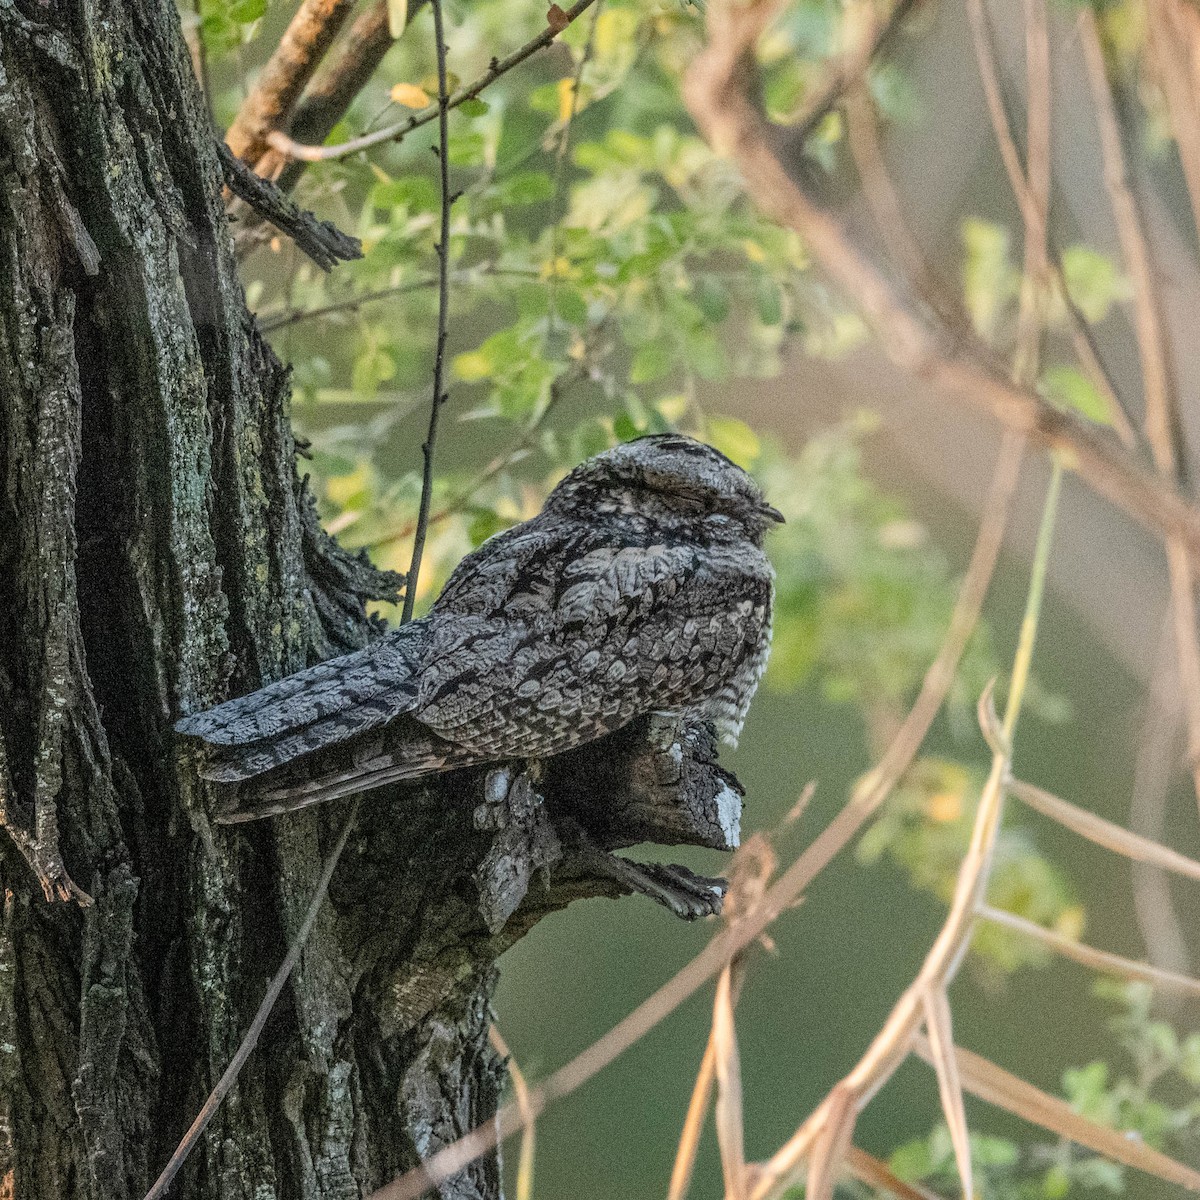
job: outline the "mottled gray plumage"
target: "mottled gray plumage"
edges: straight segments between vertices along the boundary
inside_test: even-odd
[[[178,723],[178,732],[205,740],[213,752],[201,774],[218,782],[243,785],[229,820],[248,819],[442,770],[488,762],[553,755],[614,731],[644,713],[659,712],[711,721],[725,740],[735,744],[769,650],[773,573],[762,548],[764,531],[780,518],[748,475],[712,448],[679,434],[644,437],[596,456],[575,469],[552,491],[540,515],[489,540],[459,564],[429,614],[356,653],[336,658]]]

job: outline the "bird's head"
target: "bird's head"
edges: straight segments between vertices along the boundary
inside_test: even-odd
[[[575,516],[619,514],[670,524],[693,524],[700,520],[715,536],[723,532],[750,537],[759,544],[766,529],[785,518],[769,504],[750,475],[712,447],[682,434],[645,435],[586,460],[559,483],[547,501],[547,510],[570,511]]]

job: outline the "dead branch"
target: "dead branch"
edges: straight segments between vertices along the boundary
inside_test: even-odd
[[[1100,130],[1105,179],[1123,253],[1133,284],[1135,304],[1135,327],[1145,395],[1145,431],[1157,468],[1164,478],[1180,485],[1183,456],[1178,396],[1160,299],[1141,212],[1128,181],[1119,126],[1094,13],[1084,8],[1076,18]],[[1176,647],[1188,729],[1188,755],[1196,798],[1200,804],[1200,650],[1192,559],[1179,538],[1171,537],[1166,544]]]
[[[1200,862],[1186,856],[1173,849],[1139,835],[1024,781],[1009,779],[1005,785],[1008,793],[1082,837],[1132,860],[1156,866],[1200,881]]]
[[[1147,982],[1159,987],[1200,997],[1200,980],[1098,949],[1069,938],[1010,912],[984,905],[980,907],[978,915],[985,919],[1004,926],[1044,945],[1061,955],[1090,968],[1125,979]]]
[[[298,247],[321,268],[328,271],[339,261],[353,260],[362,257],[361,241],[340,230],[329,221],[320,219],[288,198],[272,183],[258,176],[223,143],[217,142],[217,149],[227,184],[231,191],[277,228],[291,237]]]
[[[1200,1173],[1149,1147],[1141,1139],[1101,1125],[1080,1115],[1065,1102],[1046,1093],[972,1052],[957,1047],[955,1054],[960,1075],[967,1090],[981,1099],[1113,1160],[1143,1171],[1192,1191],[1200,1190]],[[926,1038],[917,1033],[913,1041],[913,1050],[928,1062],[931,1058],[931,1049]]]

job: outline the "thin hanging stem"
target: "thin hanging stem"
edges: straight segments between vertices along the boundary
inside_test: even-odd
[[[439,264],[438,278],[439,296],[437,333],[433,378],[433,392],[427,436],[422,448],[424,462],[421,494],[410,566],[406,580],[401,622],[408,622],[412,616],[429,520],[432,488],[434,452],[441,408],[445,400],[443,388],[445,352],[448,324],[449,279],[448,274],[450,211],[453,200],[449,188],[448,141],[448,93],[445,44],[441,0],[430,0],[434,20],[439,96],[439,141],[437,152],[439,160],[441,200],[439,243],[437,249]]]

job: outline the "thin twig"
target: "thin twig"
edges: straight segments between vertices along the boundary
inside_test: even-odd
[[[1082,8],[1076,20],[1091,86],[1101,139],[1105,181],[1108,190],[1124,258],[1133,283],[1136,331],[1145,400],[1145,431],[1157,468],[1164,478],[1177,485],[1181,483],[1182,449],[1178,394],[1159,292],[1155,281],[1151,253],[1140,209],[1129,185],[1118,120],[1094,13]],[[1176,647],[1188,732],[1188,757],[1196,799],[1200,805],[1200,654],[1193,568],[1187,549],[1179,538],[1169,538],[1166,546]]]
[[[927,672],[915,704],[877,766],[860,781],[848,803],[736,926],[725,927],[699,954],[613,1028],[532,1091],[529,1104],[536,1117],[550,1103],[573,1092],[636,1043],[758,937],[783,912],[788,911],[817,876],[850,841],[885,800],[914,759],[953,681],[959,660],[975,628],[1003,541],[1023,450],[1023,440],[1011,435],[1003,441],[975,548],[940,650]],[[521,1111],[508,1104],[491,1120],[373,1194],[368,1200],[415,1200],[438,1181],[449,1178],[522,1127]]]
[[[1177,763],[1176,745],[1184,726],[1179,702],[1172,615],[1169,608],[1162,621],[1141,720],[1134,765],[1128,828],[1134,833],[1161,843],[1165,836],[1168,798]],[[1131,873],[1133,909],[1149,961],[1158,967],[1189,975],[1192,971],[1192,961],[1183,919],[1177,909],[1168,875],[1156,866],[1134,863]]]
[[[271,147],[286,157],[311,162],[341,159],[388,142],[398,142],[415,129],[438,119],[441,108],[440,102],[397,123],[335,146],[316,146],[299,143],[276,129],[266,138]],[[452,95],[446,103],[446,109],[456,108],[468,100],[476,98],[494,81],[549,44],[596,0],[579,0],[565,11],[562,20],[551,25],[504,59],[495,59],[484,74]]]
[[[349,811],[337,841],[326,860],[320,877],[302,921],[283,961],[272,980],[249,1028],[233,1058],[160,1175],[146,1195],[144,1200],[158,1200],[165,1195],[173,1179],[186,1160],[233,1085],[256,1045],[263,1028],[309,937],[326,894],[330,881],[356,820],[359,804],[356,799]]]
[[[1181,165],[1191,204],[1194,226],[1200,235],[1200,111],[1193,74],[1194,62],[1188,61],[1200,43],[1200,21],[1193,5],[1176,0],[1147,0],[1145,6],[1150,44],[1166,103],[1172,129],[1176,139]]]
[[[1036,786],[1017,779],[1010,779],[1005,786],[1009,794],[1084,838],[1135,861],[1151,864],[1187,877],[1200,880],[1200,861],[1188,857],[1171,848],[1132,832],[1119,825],[1058,797]]]
[[[578,110],[581,84],[584,71],[593,54],[598,23],[603,9],[603,0],[596,0],[586,40],[571,81],[571,93],[569,110],[558,137],[552,186],[554,203],[559,210],[551,232],[550,269],[548,284],[548,320],[543,345],[550,346],[553,341],[557,322],[557,295],[559,279],[558,262],[561,254],[562,222],[566,214],[562,200],[562,191],[571,136]]]
[[[1013,913],[982,904],[977,912],[980,917],[1011,929],[1048,947],[1063,956],[1090,968],[1122,978],[1143,981],[1165,989],[1200,997],[1200,980],[1096,948],[1064,936]]]
[[[433,463],[440,411],[445,399],[443,387],[445,354],[448,326],[449,278],[448,274],[450,214],[453,198],[450,191],[449,176],[448,90],[442,5],[440,0],[430,0],[434,21],[439,95],[438,99],[439,135],[438,153],[440,182],[440,230],[437,250],[439,263],[439,294],[437,332],[433,377],[433,391],[427,435],[422,447],[423,461],[423,478],[411,560],[406,579],[402,618],[406,623],[412,616],[429,519],[433,480]]]
[[[965,1089],[983,1100],[1118,1162],[1125,1164],[1192,1191],[1200,1190],[1200,1173],[1147,1146],[1141,1138],[1103,1126],[1079,1114],[1062,1100],[1050,1095],[985,1059],[960,1047],[955,1052],[959,1072]],[[913,1040],[914,1051],[928,1062],[932,1056],[926,1039],[919,1034]]]
[[[860,1181],[875,1189],[888,1192],[900,1200],[943,1200],[940,1196],[923,1185],[909,1183],[899,1179],[885,1163],[852,1144],[846,1151],[844,1165],[847,1171]]]
[[[871,65],[882,53],[915,4],[916,0],[896,0],[885,21],[876,24],[857,46],[838,60],[802,111],[787,131],[802,144],[810,136],[850,89],[864,78]]]
[[[551,383],[547,403],[527,424],[518,439],[506,450],[493,458],[489,464],[465,486],[446,501],[429,519],[429,525],[435,525],[460,510],[471,501],[480,489],[532,448],[543,425],[572,385],[588,377],[587,361],[589,352],[586,346],[583,355]],[[416,521],[412,520],[371,540],[370,547],[374,550],[412,536],[416,528]],[[598,332],[604,321],[593,331]]]
[[[516,1102],[525,1122],[519,1155],[515,1193],[517,1200],[531,1200],[532,1193],[536,1144],[536,1121],[529,1100],[529,1087],[524,1075],[496,1026],[492,1024],[489,1028],[489,1039],[493,1047],[506,1061],[508,1071],[513,1084]]]
[[[431,275],[392,286],[354,295],[342,300],[303,310],[279,312],[258,317],[259,329],[263,332],[270,332],[299,323],[345,312],[355,312],[365,305],[423,290],[436,288],[439,284],[439,276]],[[535,278],[537,273],[498,268],[495,263],[487,262],[450,274],[450,284],[472,284],[496,275],[519,275],[529,278]]]

